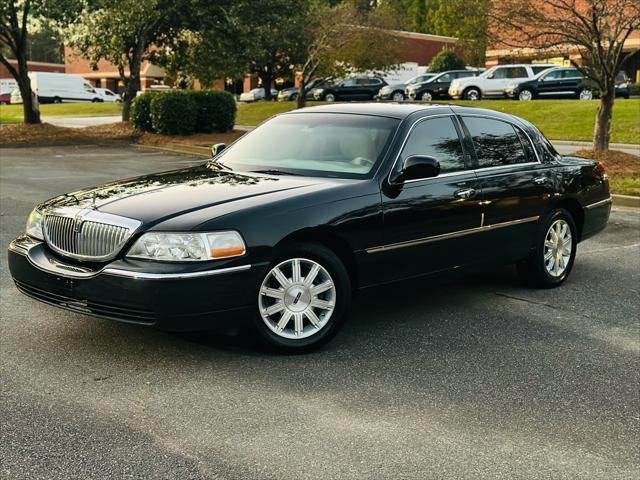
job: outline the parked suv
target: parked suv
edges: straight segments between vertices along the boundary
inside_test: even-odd
[[[483,97],[504,97],[504,91],[507,86],[516,83],[521,83],[531,79],[543,71],[558,66],[554,64],[516,64],[512,65],[500,65],[493,67],[476,77],[467,78],[454,80],[451,84],[448,93],[453,99],[479,100]]]
[[[556,67],[542,72],[531,80],[520,83],[514,83],[507,86],[504,92],[507,97],[525,101],[531,100],[535,98],[577,98],[585,100],[589,100],[593,98],[594,85],[589,80],[584,78],[583,74],[575,68]]]
[[[450,99],[448,92],[451,82],[456,79],[476,76],[478,72],[471,70],[454,70],[441,73],[430,79],[428,81],[408,86],[405,92],[406,97],[411,100],[419,100],[430,101],[434,99]]]
[[[342,82],[332,86],[328,86],[314,89],[314,98],[317,100],[324,100],[328,102],[332,102],[338,100],[372,100],[377,95],[381,88],[388,84],[380,77],[353,77],[347,79]]]

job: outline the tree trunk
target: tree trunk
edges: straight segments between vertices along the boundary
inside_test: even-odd
[[[31,88],[30,80],[28,76],[28,69],[26,57],[26,52],[21,51],[18,60],[18,76],[17,80],[23,103],[23,107],[24,123],[29,124],[37,124],[41,123],[40,113],[38,103],[34,98],[33,92]]]
[[[262,86],[265,90],[265,100],[270,102],[273,98],[271,94],[271,84],[273,79],[270,69],[264,70],[266,71],[261,71],[258,75],[262,82]]]
[[[299,93],[297,99],[297,108],[304,108],[306,105],[306,93],[305,86],[304,82],[301,82],[301,85],[299,89]]]
[[[593,140],[594,148],[595,151],[605,151],[609,149],[610,128],[612,119],[612,112],[615,96],[615,87],[613,82],[610,87],[600,93],[600,104],[597,111],[596,116]]]
[[[122,122],[129,122],[131,105],[132,101],[136,98],[137,92],[141,89],[140,74],[140,68],[141,66],[139,61],[133,61],[130,65],[130,73],[129,78],[123,78],[123,80],[125,87],[123,94]]]

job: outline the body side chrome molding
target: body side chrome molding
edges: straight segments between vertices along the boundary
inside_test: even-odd
[[[365,250],[368,253],[376,253],[424,244],[474,234],[511,226],[538,221],[541,216],[534,216],[510,221],[496,224],[481,226],[449,233],[442,234],[393,244],[369,248]]]
[[[587,205],[583,208],[587,209],[591,209],[606,205],[606,204],[610,204],[612,201],[611,197],[610,197],[603,200]]]

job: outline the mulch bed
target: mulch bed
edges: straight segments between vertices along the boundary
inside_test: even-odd
[[[182,144],[196,146],[209,146],[216,143],[223,143],[230,144],[246,132],[237,130],[222,133],[198,134],[183,136],[169,136],[152,133],[143,133],[135,130],[125,121],[111,124],[81,128],[72,128],[60,127],[45,123],[36,125],[16,124],[3,125],[0,129],[0,147],[41,146],[78,144],[97,144],[119,142],[136,143],[144,145],[158,146]]]
[[[630,154],[614,150],[610,150],[605,152],[596,152],[592,150],[580,150],[575,152],[575,156],[588,158],[600,161],[605,167],[610,176],[640,176],[640,156]]]

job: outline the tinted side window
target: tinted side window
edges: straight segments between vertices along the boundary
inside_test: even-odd
[[[502,121],[478,117],[464,117],[464,121],[473,140],[478,160],[479,168],[493,167],[507,165],[529,162],[527,155],[521,142],[512,125]]]
[[[581,72],[579,70],[575,69],[568,69],[563,71],[563,78],[581,78],[582,76]]]
[[[515,130],[524,148],[526,155],[526,162],[536,162],[538,161],[534,151],[534,148],[530,140],[526,134],[519,128],[515,126]]]
[[[439,77],[437,81],[440,83],[450,83],[452,80],[452,74],[445,74],[440,77]]]
[[[441,117],[423,121],[416,126],[411,133],[402,151],[401,159],[403,160],[412,155],[422,155],[434,157],[440,162],[441,173],[460,171],[465,169],[463,149],[458,134],[451,117]]]
[[[526,68],[522,67],[514,67],[509,70],[509,73],[508,78],[527,78],[528,76]]]
[[[555,70],[543,76],[543,79],[546,81],[552,80],[559,79],[562,77],[562,70]]]
[[[357,84],[357,79],[353,78],[352,78],[345,81],[342,86],[356,86]]]
[[[509,69],[507,68],[497,68],[493,73],[493,77],[492,78],[497,79],[501,79],[510,78],[508,77]]]

